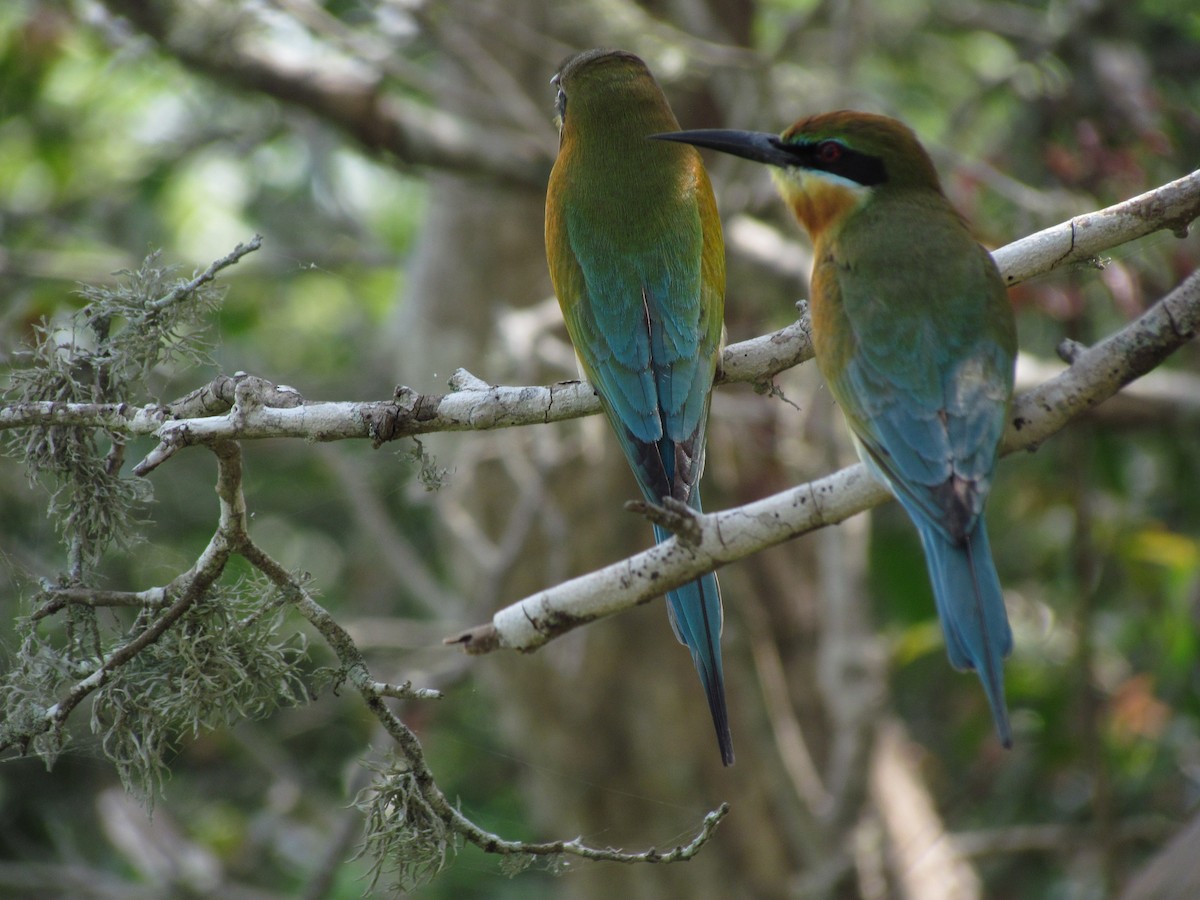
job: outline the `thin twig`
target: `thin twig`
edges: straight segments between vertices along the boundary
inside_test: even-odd
[[[166,587],[157,587],[136,592],[116,591],[74,587],[75,588],[54,589],[44,592],[48,600],[31,614],[31,620],[36,621],[56,613],[71,604],[95,607],[114,607],[153,608],[165,606],[171,599],[172,595]]]
[[[189,281],[178,285],[164,296],[147,304],[147,310],[153,312],[160,311],[189,296],[205,284],[213,281],[219,271],[237,263],[245,256],[261,248],[263,239],[261,235],[255,234],[251,240],[245,243],[240,243],[227,255],[213,262],[201,273]]]
[[[654,848],[636,852],[590,846],[579,839],[539,843],[507,840],[485,830],[462,814],[445,796],[437,785],[417,737],[382,700],[400,693],[411,696],[410,691],[374,681],[370,675],[365,658],[347,631],[281,566],[250,541],[240,549],[247,560],[265,574],[315,629],[320,632],[338,658],[349,681],[360,693],[371,712],[378,719],[401,753],[424,802],[455,833],[486,852],[501,855],[553,856],[567,854],[593,860],[656,863],[684,861],[693,857],[710,838],[729,808],[727,803],[707,815],[700,833],[690,842],[663,853]]]

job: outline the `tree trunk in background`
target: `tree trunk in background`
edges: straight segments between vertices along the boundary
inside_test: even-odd
[[[819,534],[724,569],[726,679],[738,764],[723,770],[702,690],[686,649],[675,641],[661,601],[585,628],[527,657],[502,652],[471,662],[477,682],[492,693],[493,707],[519,764],[522,787],[542,839],[573,837],[630,849],[669,848],[692,838],[705,813],[727,799],[734,809],[710,845],[688,865],[634,867],[577,863],[555,892],[571,898],[787,896],[816,869],[816,895],[829,892],[848,871],[838,855],[858,810],[854,808],[833,828],[819,823],[797,794],[795,760],[782,758],[781,730],[805,740],[820,769],[826,764],[824,685],[816,664],[822,614],[814,581]],[[594,569],[651,545],[651,527],[621,508],[638,491],[606,422],[596,419],[502,432],[439,436],[426,442],[453,477],[437,498],[439,521],[451,523],[443,548],[473,617],[450,628],[486,621],[496,609],[561,579]],[[551,294],[543,249],[543,195],[518,194],[478,181],[440,175],[431,179],[430,214],[418,243],[400,313],[398,381],[438,391],[458,365],[493,383],[553,382],[575,374],[514,356],[497,335],[497,320],[508,309],[539,303]],[[799,409],[739,386],[720,389],[714,401],[705,485],[706,505],[714,510],[756,499],[818,474],[825,462],[804,433],[813,398],[831,402],[816,386],[815,367],[807,366],[779,381]],[[797,295],[767,298],[732,282],[727,316],[732,340],[747,338],[784,322]],[[559,59],[547,58],[534,65],[482,28],[472,36],[539,96],[550,120],[553,98],[547,82]],[[528,25],[559,33],[544,4],[530,0],[507,0],[490,8]],[[758,673],[765,665],[784,675],[775,704],[765,711]],[[473,521],[498,550],[484,555],[457,521]],[[667,86],[681,122],[697,122],[677,93]],[[595,45],[630,46],[609,35],[591,35]],[[447,65],[445,78],[462,78],[458,68]],[[702,94],[694,103],[712,107]]]

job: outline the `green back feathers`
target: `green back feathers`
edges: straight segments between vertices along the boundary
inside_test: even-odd
[[[569,331],[586,375],[598,389],[612,423],[634,465],[644,491],[660,497],[668,493],[686,498],[698,477],[711,385],[715,373],[723,318],[724,254],[716,203],[697,151],[690,147],[648,140],[650,134],[677,128],[677,122],[652,75],[638,58],[620,51],[590,51],[567,61],[556,78],[560,92],[561,147],[548,188],[546,238],[551,273]],[[638,444],[664,442],[653,455]]]
[[[669,496],[701,509],[699,488],[710,394],[720,346],[724,290],[723,243],[715,199],[698,155],[692,147],[650,140],[650,135],[679,128],[664,96],[641,59],[620,51],[590,51],[567,60],[557,76],[561,141],[547,193],[546,242],[551,275],[571,338],[584,371],[596,390],[644,496],[655,503]],[[725,765],[733,762],[720,652],[721,598],[715,575],[711,573],[667,593],[674,634],[688,646],[704,687]],[[657,540],[668,540],[670,532],[655,526]]]

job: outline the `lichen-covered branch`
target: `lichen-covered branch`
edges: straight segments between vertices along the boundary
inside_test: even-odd
[[[358,801],[368,814],[368,844],[375,843],[380,866],[391,867],[386,857],[397,842],[412,858],[405,861],[406,868],[434,867],[423,875],[432,875],[444,860],[455,834],[488,853],[517,857],[555,857],[568,855],[594,860],[659,863],[684,861],[693,857],[708,840],[728,810],[727,804],[708,814],[700,833],[690,842],[663,853],[656,849],[629,851],[592,846],[579,839],[539,843],[507,840],[485,830],[465,816],[443,795],[426,761],[418,738],[384,702],[385,698],[436,699],[440,693],[378,683],[372,679],[364,656],[350,635],[295,578],[249,540],[239,551],[249,562],[265,574],[288,601],[321,634],[336,655],[346,677],[393,740],[401,759],[397,765],[382,771],[380,782]],[[391,791],[416,792],[418,803],[407,796],[395,797]],[[378,811],[380,801],[387,807],[386,815]],[[371,818],[377,819],[378,828],[370,827]]]
[[[691,859],[709,839],[728,810],[727,804],[708,814],[699,833],[687,843],[663,852],[655,848],[633,851],[590,845],[579,839],[545,842],[509,841],[480,827],[457,809],[438,787],[418,739],[384,700],[430,700],[442,697],[439,691],[375,681],[364,656],[348,632],[313,597],[301,581],[257,546],[247,530],[248,519],[243,490],[242,454],[236,441],[221,441],[211,447],[218,460],[219,523],[213,537],[192,568],[165,586],[141,592],[100,591],[79,587],[49,591],[49,599],[34,613],[34,620],[51,616],[74,604],[91,607],[120,605],[141,607],[149,623],[105,657],[90,674],[76,682],[28,728],[8,727],[0,737],[0,749],[26,748],[43,732],[59,732],[82,700],[102,689],[120,668],[134,661],[207,597],[233,555],[240,555],[267,578],[281,597],[301,614],[332,648],[345,678],[354,686],[394,743],[399,760],[359,801],[368,814],[367,846],[376,853],[375,871],[400,870],[403,883],[410,884],[434,874],[463,839],[488,852],[527,863],[537,857],[556,859],[565,856],[632,863],[665,863]],[[135,760],[152,772],[162,763],[157,754],[167,743],[156,735],[151,759]]]
[[[99,607],[159,608],[169,604],[173,598],[166,587],[157,587],[135,592],[92,589],[80,587],[52,589],[46,592],[46,602],[37,608],[30,617],[34,621],[56,614],[71,604]]]
[[[158,640],[196,604],[204,597],[222,573],[229,558],[238,547],[245,533],[245,507],[241,492],[241,455],[237,444],[223,443],[213,448],[219,462],[217,491],[220,502],[220,511],[217,529],[195,564],[165,587],[146,593],[174,597],[173,601],[127,641],[108,653],[90,674],[76,682],[59,701],[47,708],[40,721],[20,733],[9,731],[0,740],[0,751],[19,745],[25,748],[35,738],[46,732],[59,732],[74,709],[86,698],[104,685],[116,670],[129,663]],[[74,599],[74,592],[64,592],[58,596],[64,607]],[[88,592],[82,591],[79,600],[89,604]],[[50,613],[45,607],[35,615],[41,617]]]
[[[490,385],[461,368],[450,378],[450,394],[422,394],[406,387],[398,388],[394,401],[364,402],[308,402],[294,389],[248,374],[223,375],[171,404],[136,407],[125,404],[61,403],[50,401],[16,403],[0,408],[0,430],[34,426],[61,425],[105,428],[128,435],[158,434],[161,443],[134,470],[144,476],[182,448],[227,440],[293,437],[312,440],[371,439],[378,443],[434,432],[480,430],[562,421],[600,412],[599,401],[590,385],[575,381],[543,386],[514,387]],[[760,382],[813,356],[807,319],[802,319],[775,332],[726,347],[722,360],[721,382]]]
[[[212,282],[220,271],[237,263],[245,256],[260,249],[262,245],[262,236],[256,233],[248,242],[237,244],[229,254],[211,263],[205,270],[186,282],[177,285],[164,295],[146,305],[147,311],[151,313],[159,312],[194,295],[202,287]]]

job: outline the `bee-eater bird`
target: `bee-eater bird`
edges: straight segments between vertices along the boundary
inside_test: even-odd
[[[725,130],[679,132],[660,136],[770,164],[779,191],[815,244],[810,306],[816,362],[853,433],[860,457],[898,499],[920,533],[950,661],[958,669],[976,669],[983,684],[1001,744],[1011,747],[1011,732],[1004,695],[1002,661],[1012,650],[1012,638],[983,516],[1013,389],[1016,342],[1014,318],[998,268],[945,197],[930,157],[909,128],[890,117],[841,110],[800,120],[780,135]]]
[[[645,498],[655,504],[670,496],[701,511],[700,482],[711,393],[722,341],[725,274],[723,239],[715,198],[698,152],[692,147],[649,140],[651,134],[680,127],[662,91],[642,59],[624,51],[590,50],[569,58],[554,77],[561,146],[548,185],[545,232],[550,275],[585,378],[593,385]],[[667,594],[669,618],[677,638],[688,647],[706,693],[724,765],[733,763],[719,641],[722,625],[721,597],[715,575],[710,573]],[[656,540],[665,541],[672,533],[655,525]]]

